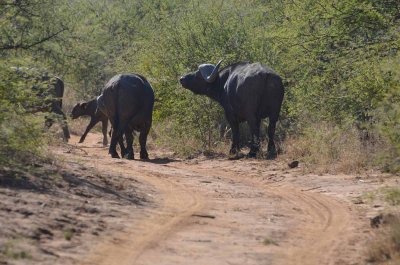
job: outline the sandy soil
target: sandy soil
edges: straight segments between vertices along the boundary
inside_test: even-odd
[[[151,160],[146,162],[138,160],[132,161],[111,159],[99,141],[101,135],[89,134],[84,144],[77,144],[79,137],[73,136],[69,146],[54,147],[53,152],[64,160],[63,165],[71,170],[85,170],[98,176],[93,180],[82,174],[75,189],[80,190],[84,187],[91,197],[89,205],[97,210],[92,213],[80,213],[79,220],[86,225],[79,235],[68,241],[62,238],[58,240],[48,239],[48,244],[38,244],[40,248],[52,252],[23,262],[45,261],[49,264],[120,265],[129,264],[296,264],[365,264],[365,244],[370,232],[370,219],[380,211],[382,205],[367,205],[359,197],[367,191],[376,189],[394,181],[391,177],[372,173],[358,176],[338,175],[317,175],[305,174],[301,168],[289,169],[285,160],[279,159],[272,161],[246,159],[231,161],[224,159],[208,159],[204,157],[188,160],[173,159],[153,150],[149,151]],[[87,181],[96,181],[101,189],[109,189],[108,195],[99,194],[96,198],[87,186],[81,184]],[[73,199],[67,207],[64,198],[61,202],[63,213],[74,212],[73,207],[83,202]],[[97,229],[96,220],[103,222],[103,233],[88,233]],[[77,195],[70,194],[70,190],[63,190],[66,199]],[[67,249],[60,248],[58,244],[69,244]],[[0,189],[0,196],[5,199],[4,189]],[[19,260],[13,259],[9,264],[18,264]],[[0,208],[0,214],[5,212]]]

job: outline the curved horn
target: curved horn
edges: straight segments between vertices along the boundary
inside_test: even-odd
[[[222,61],[222,58],[217,64],[210,75],[204,80],[209,83],[210,83],[214,82],[218,74],[218,71]]]

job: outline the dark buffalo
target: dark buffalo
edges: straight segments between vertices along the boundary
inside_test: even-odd
[[[82,116],[90,116],[90,121],[84,133],[81,137],[79,143],[83,143],[88,133],[98,122],[102,122],[103,143],[103,147],[108,145],[107,133],[108,121],[108,117],[104,113],[100,111],[96,111],[97,109],[97,98],[96,98],[89,101],[81,103],[76,104],[72,110],[71,115],[72,119],[76,119]]]
[[[14,70],[23,78],[28,82],[33,85],[32,89],[38,98],[37,105],[28,107],[29,111],[33,112],[47,112],[56,114],[61,116],[62,120],[61,125],[63,132],[64,140],[67,141],[70,137],[66,116],[62,110],[62,100],[64,93],[64,82],[58,77],[54,76],[50,76],[46,73],[41,72],[36,69],[32,68],[25,68],[13,67]],[[54,118],[50,115],[46,117],[45,125],[50,128],[54,122]]]
[[[267,117],[269,118],[268,135],[269,139],[268,146],[268,157],[273,159],[276,155],[276,150],[274,142],[274,134],[284,95],[284,89],[281,77],[272,70],[258,63],[239,62],[226,67],[219,71],[221,60],[216,66],[211,64],[204,64],[200,65],[197,71],[187,74],[180,79],[181,85],[196,94],[205,95],[218,102],[223,108],[228,122],[232,130],[232,144],[230,152],[231,157],[237,158],[239,154],[239,123],[244,121],[248,122],[251,132],[251,145],[248,157],[255,157],[260,148],[259,132],[261,120]]]
[[[119,158],[116,148],[117,142],[122,139],[122,135],[125,134],[127,144],[126,151],[126,155],[121,149],[121,154],[128,159],[134,159],[133,146],[133,131],[140,131],[139,140],[141,149],[140,154],[140,159],[148,159],[148,154],[146,148],[147,136],[151,127],[152,121],[152,114],[154,103],[154,92],[149,82],[142,76],[135,74],[124,74],[114,76],[106,85],[102,94],[98,98],[98,110],[104,113],[110,119],[113,129],[109,151],[113,158]]]
[[[70,133],[68,127],[66,116],[62,110],[62,100],[64,92],[64,82],[58,77],[51,77],[46,76],[41,79],[45,82],[49,82],[49,89],[48,93],[50,94],[50,103],[49,101],[50,108],[43,111],[48,111],[51,113],[59,114],[62,118],[61,125],[63,131],[64,141],[68,141],[70,137]],[[46,125],[49,129],[55,121],[50,117],[46,117]]]

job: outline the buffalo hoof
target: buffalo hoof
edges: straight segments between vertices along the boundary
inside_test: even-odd
[[[84,139],[80,139],[79,142],[79,143],[83,143],[84,141]]]
[[[148,160],[149,159],[149,155],[148,155],[147,151],[140,151],[140,159],[143,160]]]
[[[231,160],[236,160],[240,159],[244,157],[244,155],[240,153],[233,153],[235,154],[230,153],[228,159]]]
[[[111,155],[112,158],[117,158],[118,159],[121,157],[116,153],[112,154]]]
[[[129,152],[130,153],[127,153],[124,157],[125,159],[130,160],[134,160],[134,154]]]
[[[126,156],[128,153],[129,152],[125,150],[121,150],[121,157],[126,157]]]
[[[251,152],[247,154],[247,158],[256,158],[257,157],[257,153],[253,152]]]
[[[108,142],[107,141],[103,141],[103,147],[107,147],[108,146]]]
[[[267,155],[267,160],[272,160],[276,158],[277,158],[277,153],[275,152],[268,152]]]

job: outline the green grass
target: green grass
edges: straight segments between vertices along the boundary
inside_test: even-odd
[[[72,239],[73,235],[73,231],[70,229],[68,229],[64,231],[64,238],[69,241]]]
[[[384,197],[387,202],[394,206],[400,205],[400,188],[389,188],[384,191]]]
[[[376,191],[368,191],[370,192],[366,192],[362,194],[361,199],[366,202],[371,203],[375,200],[377,196],[376,195]]]
[[[3,256],[10,259],[31,259],[31,255],[27,251],[23,250],[16,250],[13,242],[10,241],[4,244],[4,248],[2,252]]]
[[[274,240],[270,238],[266,238],[263,240],[263,244],[266,245],[273,245],[278,246],[278,243]]]

